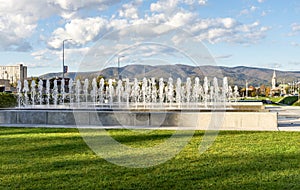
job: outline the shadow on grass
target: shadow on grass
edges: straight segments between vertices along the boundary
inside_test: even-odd
[[[255,189],[259,188],[266,189],[296,189],[300,187],[299,162],[299,153],[294,153],[286,154],[280,153],[275,155],[240,155],[231,156],[217,155],[208,155],[199,156],[196,162],[191,159],[187,159],[185,155],[180,155],[178,159],[173,159],[159,166],[149,168],[137,169],[120,167],[107,162],[100,158],[81,158],[46,162],[37,164],[30,167],[17,169],[14,172],[28,177],[17,182],[24,187],[30,188],[33,183],[41,188],[51,184],[51,188],[56,189],[62,187],[85,188],[92,189],[96,188],[125,189],[137,187],[141,189],[164,189],[168,188],[177,189],[198,189],[202,188],[217,189]],[[13,181],[7,181],[1,186],[11,183],[13,188]]]
[[[300,154],[299,149],[289,147],[295,142],[298,142],[299,136],[293,133],[275,132],[220,131],[218,141],[206,152],[200,155],[197,148],[205,131],[196,131],[190,145],[183,150],[180,154],[163,164],[154,167],[138,169],[121,167],[114,165],[95,155],[87,146],[76,129],[17,129],[17,132],[32,130],[32,134],[48,133],[51,137],[43,134],[38,138],[31,138],[27,133],[19,138],[1,138],[0,149],[2,163],[0,173],[1,180],[0,189],[48,189],[132,189],[136,188],[143,189],[255,189],[298,189],[300,185]],[[145,134],[137,134],[123,130],[111,130],[112,136],[121,141],[131,143],[150,141],[154,140],[161,141],[172,135],[173,131],[162,131]],[[9,131],[14,136],[14,129],[1,129],[0,131]],[[69,133],[73,136],[63,136]],[[251,144],[258,139],[257,144]],[[119,154],[120,158],[127,156]],[[53,136],[51,133],[58,134]]]
[[[32,128],[14,127],[1,127],[0,125],[0,136],[3,135],[10,135],[27,134],[33,134],[50,133],[78,133],[78,129],[68,128]]]

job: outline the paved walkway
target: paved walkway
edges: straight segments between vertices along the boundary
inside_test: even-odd
[[[300,131],[300,107],[290,106],[267,106],[266,108],[270,110],[272,112],[277,112],[278,114],[278,127],[280,131]]]

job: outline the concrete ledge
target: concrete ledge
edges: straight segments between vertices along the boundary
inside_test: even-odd
[[[56,110],[0,110],[0,125],[27,124],[36,125],[76,125],[97,126],[101,127],[106,126],[133,126],[140,127],[138,126],[151,127],[181,127],[194,128],[198,130],[244,130],[267,131],[278,131],[277,120],[277,113],[271,112],[183,112],[137,112],[115,111],[97,111],[91,110],[83,111],[63,110],[60,111]]]
[[[261,112],[263,113],[255,112],[226,112],[222,115],[223,114],[211,115],[202,115],[202,114],[198,116],[198,121],[202,122],[197,127],[197,129],[206,130],[235,130],[258,131],[278,131],[277,118],[277,114],[275,113]],[[221,123],[221,125],[217,124]],[[213,124],[216,123],[217,125]],[[210,118],[211,120],[208,119]]]
[[[17,116],[17,123],[20,124],[42,124],[47,123],[47,112],[43,111],[41,112],[31,111],[28,111],[24,112],[11,112],[10,114],[14,115],[15,113]]]

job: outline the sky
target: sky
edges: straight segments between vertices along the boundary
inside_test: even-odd
[[[62,48],[63,40],[72,39],[65,42],[65,64],[69,66],[69,71],[78,71],[82,63],[91,52],[96,53],[95,49],[106,59],[112,59],[116,63],[115,55],[123,52],[122,63],[129,62],[139,63],[144,60],[133,56],[137,54],[141,57],[150,56],[155,52],[156,56],[164,54],[173,57],[168,62],[185,63],[186,60],[174,55],[162,45],[158,45],[160,41],[164,42],[164,38],[158,36],[168,33],[167,38],[168,47],[177,47],[177,54],[182,54],[181,47],[188,53],[197,50],[193,44],[178,45],[186,38],[186,33],[197,43],[203,45],[214,59],[216,65],[232,67],[237,66],[244,66],[259,67],[282,70],[299,71],[300,61],[300,0],[228,0],[224,1],[216,0],[171,0],[145,1],[139,0],[129,1],[107,0],[0,0],[0,65],[10,65],[23,64],[28,67],[28,76],[37,76],[50,72],[62,72]],[[137,40],[144,43],[138,51],[127,52],[124,50],[130,46],[131,50],[138,46]],[[177,32],[172,35],[168,29],[153,30],[158,26],[168,26]],[[166,58],[156,58],[155,63],[164,65]],[[130,32],[136,26],[140,26],[138,31],[134,35]],[[145,43],[153,40],[156,44]],[[127,42],[134,39],[136,42]]]

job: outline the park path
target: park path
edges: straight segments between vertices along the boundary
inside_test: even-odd
[[[272,112],[277,112],[278,116],[278,127],[280,131],[300,131],[300,107],[290,106],[267,106],[266,108]]]

